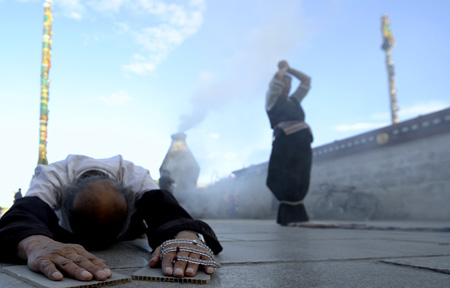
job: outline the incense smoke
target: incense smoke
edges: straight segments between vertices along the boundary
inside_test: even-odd
[[[217,39],[212,35],[213,39],[218,41],[216,45],[219,52],[230,56],[224,58],[219,68],[207,67],[207,72],[203,72],[199,77],[197,85],[190,98],[192,109],[190,113],[181,115],[179,119],[180,122],[178,132],[185,132],[202,122],[208,114],[219,111],[223,106],[227,105],[235,99],[263,99],[264,95],[257,93],[262,87],[266,88],[271,77],[275,70],[278,61],[285,58],[293,52],[306,36],[306,25],[302,22],[301,11],[298,1],[287,1],[282,6],[274,2],[267,4],[274,6],[274,9],[266,9],[257,11],[258,13],[250,13],[254,11],[247,12],[256,16],[255,24],[250,30],[228,30],[232,27],[211,27],[212,31],[219,31],[228,36]],[[241,43],[239,47],[229,47],[229,43]],[[214,22],[207,25],[218,25]],[[270,23],[265,19],[271,19]],[[267,15],[270,10],[271,16]]]

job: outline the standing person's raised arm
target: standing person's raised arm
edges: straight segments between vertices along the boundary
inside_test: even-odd
[[[290,68],[288,64],[285,60],[283,60],[278,63],[278,67],[279,69],[274,76],[274,78],[280,81],[283,81],[283,78],[286,73],[288,73]]]
[[[301,84],[306,86],[309,87],[311,82],[311,77],[307,75],[302,72],[290,67],[288,67],[287,73],[288,73],[292,75],[297,78],[297,79],[301,81]]]
[[[311,77],[300,71],[289,67],[288,71],[287,72],[295,77],[300,81],[300,85],[292,95],[291,97],[295,99],[300,103],[307,94],[309,91],[311,87]]]
[[[275,104],[279,97],[283,95],[287,97],[290,90],[290,81],[290,77],[285,77],[289,67],[288,63],[283,60],[278,63],[278,71],[276,72],[269,85],[269,89],[266,95],[266,110],[269,111]],[[286,78],[289,79],[289,81],[286,80]]]

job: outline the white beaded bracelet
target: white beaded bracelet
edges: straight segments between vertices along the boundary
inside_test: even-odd
[[[162,243],[160,247],[161,247],[161,250],[165,249],[168,245],[177,244],[190,244],[195,245],[204,249],[208,251],[208,253],[213,254],[212,250],[205,244],[199,242],[195,240],[185,239],[171,239]]]
[[[216,268],[220,268],[220,266],[217,262],[213,260],[209,260],[195,259],[190,257],[182,256],[176,256],[172,259],[172,263],[174,263],[177,261],[184,261],[200,265],[207,266],[212,266]]]
[[[170,252],[177,252],[183,251],[187,252],[194,253],[207,257],[211,259],[212,255],[211,254],[204,251],[203,250],[195,249],[185,246],[176,246],[178,247],[172,246],[174,247],[169,247],[165,249],[161,252],[162,257],[163,259],[165,255]]]
[[[204,257],[209,258],[209,260],[197,259],[189,257],[183,256],[177,256],[173,257],[172,262],[173,264],[177,261],[184,261],[200,265],[211,266],[218,268],[221,266],[214,260],[214,255],[212,250],[206,245],[195,240],[185,239],[171,239],[162,243],[160,247],[161,251],[160,259],[162,260],[169,252],[177,252],[183,251],[198,254]],[[191,244],[203,249],[204,250],[197,249],[182,245],[178,246],[178,244]]]

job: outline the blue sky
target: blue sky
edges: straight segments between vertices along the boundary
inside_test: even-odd
[[[149,169],[155,179],[159,179],[159,168],[171,143],[171,134],[183,130],[187,135],[187,144],[201,167],[200,183],[209,183],[215,179],[229,176],[232,171],[267,161],[271,151],[271,132],[264,108],[265,92],[279,60],[286,59],[290,65],[312,76],[312,89],[303,102],[307,121],[313,129],[315,147],[391,124],[384,53],[381,49],[381,17],[384,12],[388,15],[397,45],[393,48],[392,56],[396,70],[396,82],[400,121],[450,107],[450,101],[450,1],[435,0],[423,1],[305,0],[223,1],[201,0],[182,1],[124,0],[54,0],[52,8],[54,19],[53,23],[47,156],[50,162],[61,160],[68,154],[83,154],[99,158],[122,154],[125,158]],[[27,0],[0,0],[0,83],[1,147],[3,164],[0,168],[0,206],[10,206],[15,189],[26,190],[38,159],[41,45],[43,18],[43,1]]]

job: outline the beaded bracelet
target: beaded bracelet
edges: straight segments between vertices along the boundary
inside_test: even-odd
[[[184,261],[200,265],[208,266],[212,266],[218,268],[221,266],[214,260],[214,255],[212,250],[206,245],[195,240],[185,239],[171,239],[162,243],[160,247],[161,251],[160,259],[163,259],[167,253],[172,252],[177,252],[183,251],[198,254],[204,257],[209,258],[209,260],[197,259],[189,257],[183,256],[176,256],[172,259],[172,263],[175,263],[177,261]],[[191,244],[203,249],[202,250],[181,245],[179,247],[178,244]],[[175,244],[177,246],[168,246]]]
[[[172,252],[178,252],[182,251],[199,254],[201,255],[209,258],[212,259],[212,255],[211,254],[204,251],[203,250],[195,249],[185,246],[178,246],[176,247],[169,247],[161,251],[162,258],[164,258],[167,253]]]
[[[208,253],[213,254],[212,250],[206,245],[195,240],[183,239],[171,239],[162,243],[160,247],[161,247],[161,250],[165,249],[168,245],[175,244],[190,244],[195,245],[204,249],[208,251]]]
[[[209,260],[195,259],[190,257],[182,256],[176,256],[172,259],[172,263],[174,263],[177,261],[184,261],[200,265],[207,266],[212,266],[216,268],[220,268],[220,266],[217,262],[213,260]]]

